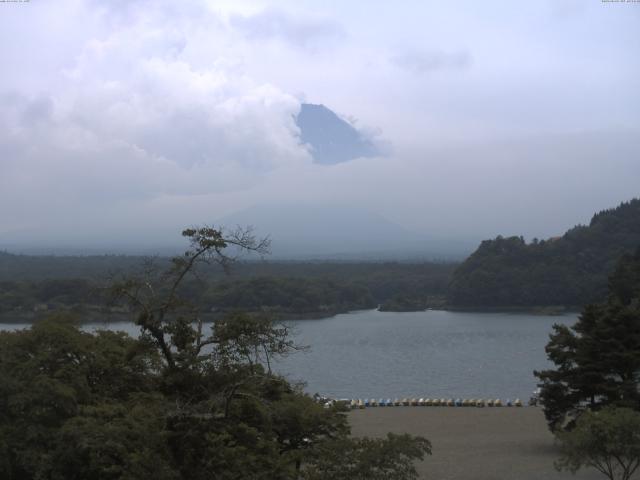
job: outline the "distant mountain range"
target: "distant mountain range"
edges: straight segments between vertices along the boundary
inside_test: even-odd
[[[296,118],[296,123],[300,129],[302,142],[310,147],[310,151],[315,163],[328,165],[340,163],[362,157],[372,157],[381,154],[372,141],[350,123],[340,117],[323,105],[303,103],[300,111]]]
[[[359,208],[342,205],[262,204],[207,222],[228,228],[252,226],[257,236],[269,236],[272,241],[272,254],[270,258],[282,260],[357,260],[361,261],[396,260],[400,261],[443,260],[459,261],[465,258],[477,244],[478,238],[453,238],[414,232],[374,212]],[[166,225],[126,231],[119,239],[106,239],[93,236],[78,238],[72,243],[63,243],[61,238],[47,235],[40,231],[24,232],[0,235],[0,250],[31,255],[95,255],[110,254],[171,256],[182,253],[186,245],[179,233],[184,225],[173,227]]]
[[[252,225],[257,235],[269,235],[272,240],[272,257],[277,258],[300,259],[321,259],[325,258],[338,259],[376,260],[381,259],[462,259],[471,251],[475,242],[470,240],[457,240],[427,236],[409,230],[376,213],[354,207],[310,205],[264,205],[250,208],[220,219],[219,224],[229,226]]]
[[[449,290],[449,301],[452,305],[469,307],[540,306],[556,305],[577,306],[604,300],[607,293],[607,279],[622,255],[632,253],[640,247],[640,199],[634,199],[615,208],[596,213],[587,226],[579,225],[566,232],[563,236],[526,243],[522,237],[504,237],[483,241],[476,251],[455,271]]]
[[[212,221],[215,225],[229,228],[252,226],[257,236],[269,236],[272,240],[272,259],[353,260],[371,261],[386,260],[461,260],[469,254],[477,243],[477,239],[457,239],[417,233],[397,224],[374,212],[363,209],[341,205],[272,205],[267,204],[252,207]],[[125,232],[117,239],[108,239],[91,236],[76,239],[74,243],[63,243],[61,238],[49,236],[39,231],[0,235],[0,250],[33,255],[90,255],[111,254],[172,256],[183,251],[186,245],[180,235],[182,225],[175,228],[165,226]]]

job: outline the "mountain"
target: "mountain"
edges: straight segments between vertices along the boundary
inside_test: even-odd
[[[483,241],[474,253],[456,269],[449,287],[449,303],[455,306],[476,307],[561,305],[576,306],[602,301],[606,297],[608,276],[622,255],[633,253],[640,245],[640,199],[634,199],[615,208],[602,211],[594,215],[588,226],[579,225],[566,232],[563,236],[526,243],[522,237],[497,238]]]
[[[344,162],[361,157],[372,157],[379,154],[378,150],[368,138],[360,132],[350,123],[341,118],[332,111],[323,105],[302,103],[300,111],[296,118],[296,123],[300,129],[302,142],[311,146],[311,153],[315,163],[331,165]]]
[[[269,235],[272,240],[272,258],[301,259],[344,259],[348,260],[413,259],[432,259],[436,258],[457,259],[463,258],[471,249],[464,241],[453,242],[449,239],[430,238],[411,231],[391,221],[376,213],[354,207],[311,205],[262,205],[250,208],[220,219],[217,224],[229,226],[252,226],[257,236]]]

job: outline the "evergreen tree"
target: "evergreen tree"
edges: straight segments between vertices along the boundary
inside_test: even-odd
[[[603,211],[594,215],[588,226],[578,225],[561,236],[527,244],[522,237],[498,237],[493,240],[485,240],[455,271],[449,286],[448,299],[450,304],[463,307],[546,306],[580,306],[590,303],[605,301],[607,294],[607,278],[613,273],[617,260],[624,254],[631,254],[640,242],[640,199],[634,199],[613,209]]]
[[[606,405],[612,405],[640,409],[640,291],[640,248],[635,255],[626,255],[621,258],[609,282],[609,296],[606,302],[585,307],[574,327],[555,325],[546,349],[549,358],[557,368],[534,373],[541,381],[541,397],[549,426],[554,431],[573,424],[572,420],[585,410],[597,410]]]

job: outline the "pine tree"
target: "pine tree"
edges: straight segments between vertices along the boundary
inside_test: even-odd
[[[612,405],[640,410],[640,248],[635,255],[626,255],[621,258],[609,282],[609,297],[605,303],[587,305],[574,326],[553,325],[554,330],[546,347],[547,356],[557,368],[534,373],[541,381],[541,399],[544,405],[545,415],[551,429],[556,430],[573,425],[573,420],[584,410],[597,410],[606,405]]]

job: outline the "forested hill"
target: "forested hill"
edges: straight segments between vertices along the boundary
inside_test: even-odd
[[[577,225],[560,237],[526,243],[522,237],[498,237],[494,240],[483,241],[476,251],[456,269],[449,287],[448,301],[452,306],[467,307],[545,306],[552,305],[579,306],[606,298],[608,275],[612,272],[618,259],[624,254],[634,252],[640,245],[640,198],[620,204],[617,208],[602,211],[594,215],[588,226]]]
[[[200,312],[222,313],[235,310],[271,312],[275,316],[302,318],[331,315],[356,309],[374,308],[393,300],[385,309],[406,309],[408,305],[420,310],[443,300],[455,265],[450,263],[344,262],[287,262],[247,261],[234,264],[229,276],[217,265],[201,265],[196,276],[184,281],[182,297],[200,308]],[[115,279],[143,274],[150,267],[149,260],[142,257],[112,256],[67,257],[14,255],[0,251],[0,322],[33,319],[40,312],[74,309],[90,320],[90,314],[99,315],[108,298],[107,286]],[[161,272],[170,267],[169,258],[156,258],[152,261]]]

